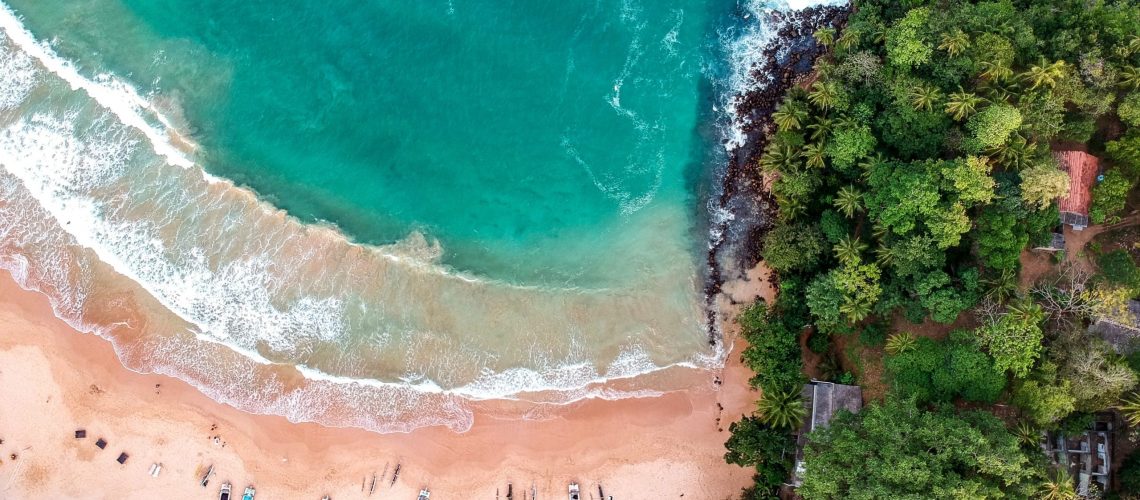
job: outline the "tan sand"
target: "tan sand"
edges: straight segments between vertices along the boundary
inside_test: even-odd
[[[579,481],[585,498],[597,498],[598,483],[617,500],[672,498],[699,499],[733,499],[750,481],[750,471],[722,462],[728,422],[750,411],[755,394],[747,389],[748,370],[739,364],[735,351],[722,374],[692,372],[693,388],[658,397],[615,401],[594,400],[543,410],[546,420],[499,420],[477,411],[474,427],[462,435],[441,428],[422,429],[409,434],[381,435],[350,429],[331,429],[312,424],[293,424],[280,417],[247,414],[211,400],[180,381],[163,376],[132,373],[121,366],[107,341],[77,332],[53,316],[45,296],[19,289],[6,273],[0,276],[0,483],[0,498],[216,498],[219,485],[230,480],[237,494],[248,484],[256,485],[258,498],[318,499],[327,493],[334,499],[369,498],[362,482],[389,469],[371,498],[414,499],[420,487],[430,487],[433,499],[492,499],[498,490],[504,499],[508,481],[514,482],[516,499],[535,484],[541,499],[564,499],[569,481]],[[198,485],[200,476],[211,463],[218,473],[206,489]],[[395,464],[403,464],[397,484],[388,486]],[[156,479],[147,473],[154,462],[164,466]],[[79,427],[87,430],[87,438],[78,440],[72,436]],[[123,451],[131,455],[124,466],[114,460]],[[110,443],[104,451],[94,445],[100,436]]]

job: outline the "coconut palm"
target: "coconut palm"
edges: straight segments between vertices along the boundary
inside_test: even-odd
[[[1119,74],[1119,85],[1122,87],[1133,90],[1140,90],[1140,68],[1130,65],[1122,68]]]
[[[1120,405],[1116,407],[1120,412],[1125,420],[1133,427],[1140,426],[1140,392],[1138,392],[1122,398]]]
[[[1020,421],[1013,431],[1017,437],[1019,442],[1024,446],[1029,447],[1034,447],[1041,441],[1042,437],[1041,432],[1028,422],[1024,421]]]
[[[849,300],[840,306],[839,310],[846,316],[848,321],[852,323],[857,323],[863,320],[870,315],[873,304],[871,302],[863,301],[857,301]]]
[[[838,260],[845,263],[856,262],[860,260],[862,252],[866,250],[868,246],[857,238],[853,238],[848,235],[835,244],[833,249]]]
[[[1045,319],[1045,312],[1041,306],[1029,298],[1022,298],[1010,303],[1007,307],[1007,314],[1019,322],[1029,324],[1037,324],[1041,322]]]
[[[836,30],[832,28],[824,28],[816,31],[813,36],[817,42],[825,47],[830,47],[835,41]]]
[[[1035,144],[1030,142],[1023,136],[1015,131],[1006,142],[986,149],[986,154],[997,164],[1007,169],[1011,170],[1020,171],[1029,164],[1032,159]]]
[[[1009,102],[1012,98],[1021,94],[1022,90],[1017,80],[1012,78],[1008,79],[984,81],[977,86],[977,90],[990,102]]]
[[[1038,64],[1030,67],[1031,68],[1018,76],[1024,81],[1032,83],[1029,89],[1036,89],[1042,85],[1053,88],[1060,79],[1064,77],[1065,73],[1066,64],[1063,60],[1059,60],[1052,63],[1046,63],[1043,58]]]
[[[959,91],[950,94],[945,106],[945,110],[955,121],[960,121],[976,113],[977,107],[985,100],[972,93],[964,91],[959,86]]]
[[[979,65],[984,71],[979,75],[984,79],[994,81],[1002,81],[1010,79],[1014,74],[1012,69],[1004,63],[999,61],[982,61]]]
[[[791,172],[797,170],[799,166],[797,153],[791,146],[785,145],[782,146],[772,143],[765,150],[758,162],[759,166],[765,171],[770,172]]]
[[[841,91],[837,83],[832,81],[825,82],[817,81],[812,84],[812,91],[808,93],[808,100],[822,110],[826,111],[832,108],[837,104]]]
[[[880,244],[874,251],[876,258],[876,263],[881,267],[885,267],[893,263],[894,259],[894,251],[886,245]]]
[[[913,87],[908,91],[908,95],[911,105],[917,110],[922,110],[931,111],[936,103],[941,99],[942,95],[941,91],[936,86],[925,84],[920,84]]]
[[[809,114],[804,103],[796,100],[786,100],[777,111],[772,114],[772,118],[781,131],[796,130],[800,129],[808,117]]]
[[[832,130],[833,124],[833,120],[825,117],[821,117],[816,120],[816,122],[807,126],[807,128],[810,132],[808,137],[813,141],[821,141]]]
[[[849,50],[857,44],[859,40],[859,33],[856,29],[846,28],[839,37],[836,43],[837,47],[844,50]]]
[[[786,391],[776,390],[764,393],[757,404],[757,416],[765,423],[775,428],[794,429],[798,428],[806,415],[807,411],[803,403],[800,392],[794,389]]]
[[[1072,478],[1065,468],[1059,467],[1053,475],[1046,478],[1042,483],[1038,491],[1038,498],[1042,500],[1075,500],[1078,498]]]
[[[817,168],[822,169],[825,165],[825,149],[823,143],[811,143],[806,145],[805,145],[800,154],[804,158],[806,166],[810,168]]]
[[[968,35],[960,29],[956,29],[950,33],[943,33],[941,42],[937,49],[946,51],[951,57],[955,57],[967,49],[970,45],[970,41]]]
[[[862,209],[862,193],[852,186],[845,186],[839,190],[833,204],[842,213],[849,218],[853,217],[855,213]]]
[[[885,244],[885,240],[890,232],[889,226],[883,224],[879,221],[875,221],[872,227],[872,234],[876,240],[881,243]]]
[[[987,285],[990,289],[986,292],[986,296],[1000,303],[1002,303],[1016,295],[1018,291],[1018,277],[1016,271],[1012,269],[1003,269],[1001,274],[992,279],[983,280],[983,284]]]
[[[886,162],[887,158],[880,152],[859,161],[858,165],[862,172],[861,176],[864,178],[868,178],[873,170]]]
[[[1128,42],[1126,46],[1128,54],[1130,55],[1135,53],[1140,52],[1140,35],[1133,35],[1129,37]]]

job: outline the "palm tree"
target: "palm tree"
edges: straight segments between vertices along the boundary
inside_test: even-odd
[[[1019,442],[1024,446],[1029,447],[1034,447],[1041,441],[1042,437],[1041,432],[1028,422],[1024,421],[1020,421],[1014,430]]]
[[[945,111],[952,116],[953,120],[960,121],[972,115],[976,112],[977,106],[983,102],[983,99],[972,93],[963,90],[959,86],[959,91],[950,94],[948,100],[945,105]]]
[[[862,252],[868,248],[866,244],[861,242],[858,237],[852,238],[848,235],[835,244],[833,249],[838,260],[844,263],[856,262],[860,260]]]
[[[830,47],[835,41],[836,30],[832,28],[824,28],[816,31],[813,36],[817,42],[825,47]]]
[[[861,177],[868,178],[870,175],[872,170],[881,165],[886,163],[887,159],[883,153],[879,152],[873,156],[869,156],[858,163],[858,165],[862,171]]]
[[[849,218],[853,217],[855,213],[862,209],[862,193],[852,186],[845,186],[839,190],[833,203],[835,207],[847,217]]]
[[[838,308],[847,318],[850,323],[857,323],[865,319],[870,313],[873,305],[872,302],[848,300]]]
[[[1037,496],[1042,500],[1075,500],[1078,498],[1073,481],[1070,475],[1064,467],[1059,467],[1054,475],[1046,478],[1042,483]]]
[[[804,146],[804,147],[800,154],[804,158],[807,167],[820,169],[825,166],[825,149],[823,143],[812,143]]]
[[[1124,419],[1133,427],[1140,426],[1140,391],[1125,397],[1121,399],[1121,404],[1116,407],[1121,413]]]
[[[764,393],[757,404],[758,416],[763,422],[775,428],[794,429],[798,428],[806,415],[807,411],[804,405],[799,391],[791,389],[787,391],[773,391]]]
[[[802,102],[795,100],[786,100],[777,111],[772,114],[772,118],[781,131],[797,130],[801,127],[808,117],[808,111]]]
[[[831,131],[833,124],[833,120],[826,117],[819,117],[815,123],[807,126],[807,129],[810,130],[809,138],[813,141],[821,141]]]
[[[837,41],[837,47],[844,50],[847,50],[855,46],[859,40],[859,34],[857,30],[849,28],[843,30]]]
[[[955,57],[961,53],[970,46],[970,41],[968,35],[959,29],[955,29],[952,33],[943,33],[941,42],[937,49],[946,51],[951,57]]]
[[[1140,35],[1132,35],[1129,39],[1126,48],[1129,55],[1140,52]]]
[[[893,263],[894,257],[894,251],[886,245],[880,244],[874,251],[876,258],[876,263],[881,267],[885,267]]]
[[[1002,303],[1016,295],[1018,290],[1018,279],[1017,272],[1013,269],[1003,269],[1000,275],[991,280],[983,280],[983,284],[989,286],[986,296]]]
[[[808,95],[809,101],[824,111],[831,109],[837,104],[841,91],[837,83],[832,81],[825,82],[817,81],[812,84],[812,90]]]
[[[1013,70],[1011,69],[1005,64],[999,61],[983,61],[978,65],[984,70],[980,75],[983,79],[997,81],[1002,81],[1007,80],[1013,76]]]
[[[765,150],[758,162],[759,166],[765,171],[770,172],[791,172],[797,170],[799,166],[798,161],[798,154],[793,150],[791,146],[772,143]]]
[[[1043,85],[1053,88],[1060,79],[1064,76],[1066,64],[1062,59],[1049,64],[1047,64],[1043,58],[1040,62],[1021,74],[1020,78],[1028,82],[1032,82],[1030,89],[1035,89]]]
[[[1119,85],[1122,87],[1133,90],[1140,90],[1140,68],[1131,65],[1123,67],[1120,71],[1120,78]]]
[[[1007,307],[1007,315],[1022,323],[1031,324],[1037,324],[1045,319],[1045,312],[1041,306],[1029,298],[1022,298],[1011,303]]]
[[[986,154],[999,165],[1007,169],[1019,171],[1025,167],[1031,160],[1035,144],[1028,142],[1028,140],[1018,132],[1014,132],[1006,142],[986,149]]]
[[[977,86],[977,90],[981,92],[989,102],[1009,102],[1013,97],[1021,94],[1021,88],[1016,79],[1009,79],[995,80],[982,82]]]
[[[937,101],[941,99],[942,95],[941,91],[936,86],[924,84],[919,84],[910,89],[908,93],[911,105],[917,110],[922,110],[931,111]]]
[[[911,351],[916,347],[917,339],[909,332],[899,332],[889,336],[886,342],[885,350],[892,355],[896,355]]]

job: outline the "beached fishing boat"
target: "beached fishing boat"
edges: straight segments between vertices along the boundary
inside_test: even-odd
[[[242,500],[253,500],[256,492],[252,485],[245,488]]]
[[[578,483],[570,483],[569,488],[569,500],[580,500],[580,489]]]
[[[231,494],[232,488],[231,484],[227,482],[222,485],[220,491],[219,500],[231,500]]]
[[[421,489],[418,496],[417,500],[428,500],[430,496],[430,491],[426,489]]]

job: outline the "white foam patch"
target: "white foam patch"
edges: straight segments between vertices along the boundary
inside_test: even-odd
[[[21,180],[37,200],[82,245],[95,251],[99,258],[147,289],[167,308],[201,328],[204,334],[251,350],[261,341],[281,352],[289,352],[306,336],[330,341],[343,334],[344,303],[337,299],[304,297],[283,309],[274,305],[269,268],[272,263],[266,255],[253,255],[220,264],[217,270],[211,270],[201,252],[188,251],[189,258],[175,260],[178,249],[169,249],[152,221],[118,218],[117,207],[89,196],[91,188],[118,180],[134,142],[119,137],[114,127],[94,127],[82,132],[75,130],[73,121],[40,114],[19,120],[5,129],[0,142],[0,165]]]
[[[38,71],[34,66],[31,58],[22,52],[14,50],[1,50],[0,55],[0,110],[11,109],[24,100],[37,82],[39,76]],[[0,46],[8,44],[7,39],[0,34]]]
[[[132,87],[110,75],[101,75],[98,82],[84,77],[72,63],[58,56],[50,46],[35,40],[34,36],[24,27],[15,13],[6,5],[0,3],[0,27],[25,55],[35,59],[49,71],[66,81],[73,89],[84,91],[102,106],[116,114],[123,123],[140,131],[146,135],[157,154],[167,158],[173,164],[188,168],[194,163],[168,141],[165,130],[160,130],[143,116],[147,113],[168,130],[173,130],[172,126],[155,111],[149,102]]]

